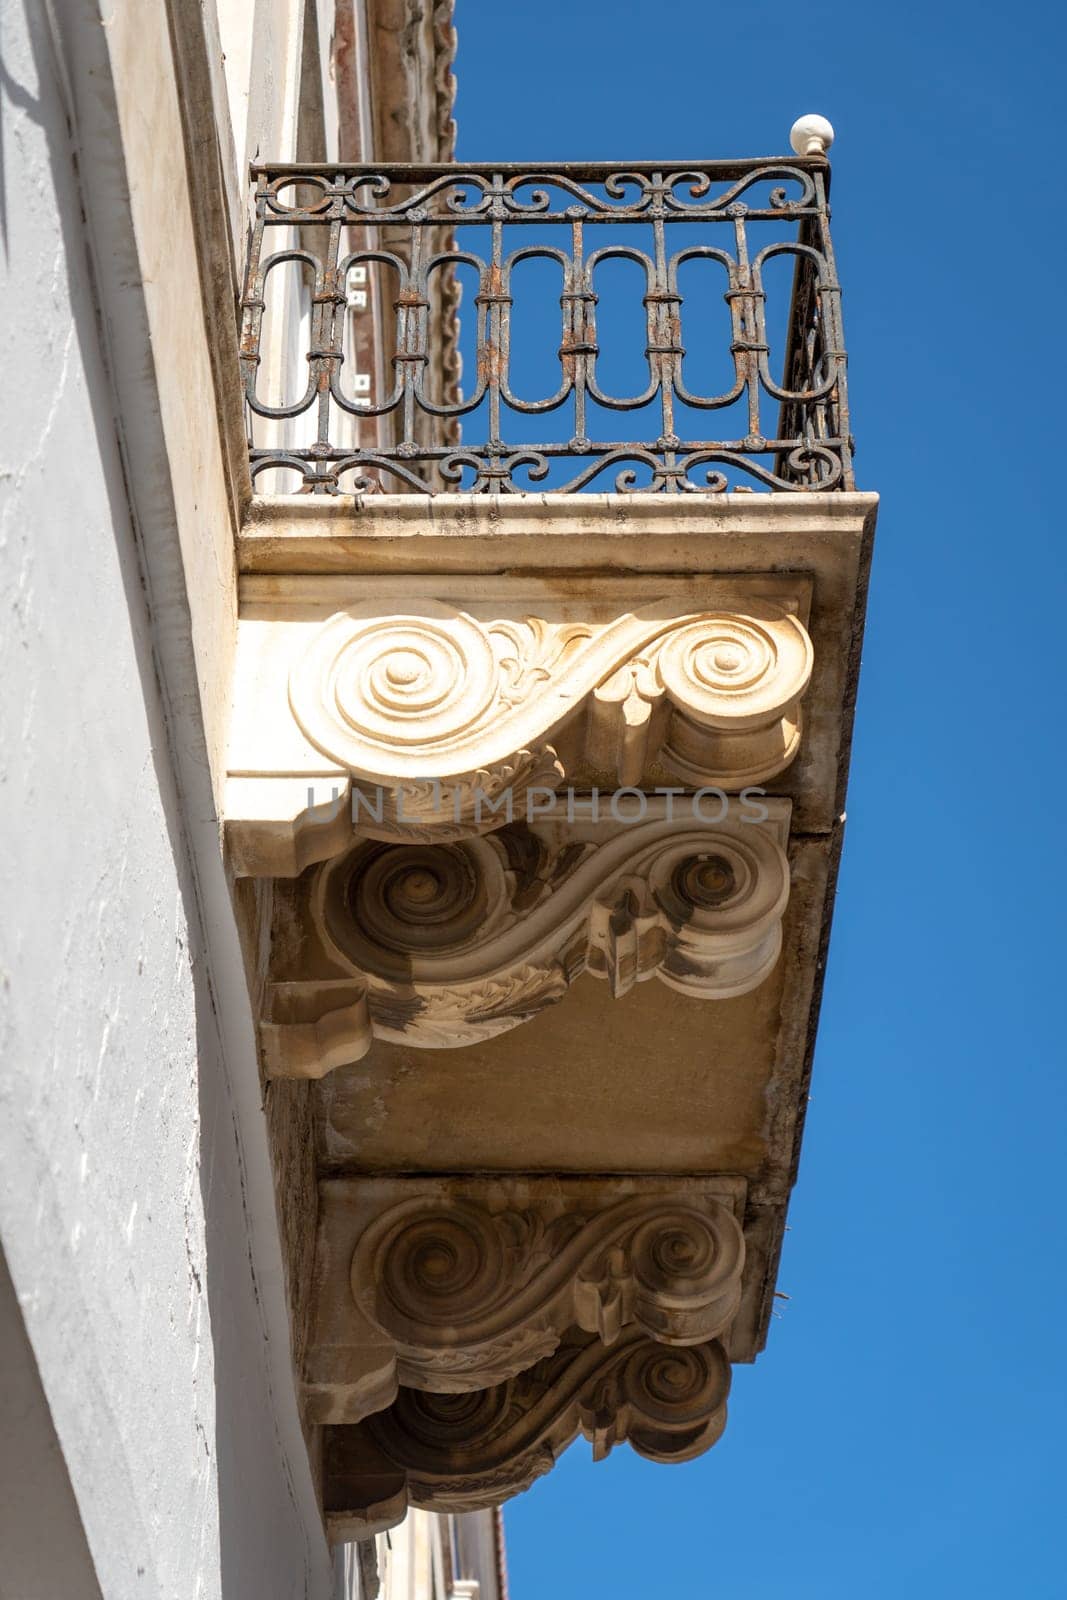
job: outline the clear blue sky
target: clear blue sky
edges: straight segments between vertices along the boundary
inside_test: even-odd
[[[1052,5],[751,3],[458,0],[459,155],[464,159],[717,157],[785,152],[793,118],[817,110],[834,121],[834,231],[844,292],[859,484],[883,494],[849,798],[849,824],[804,1153],[779,1283],[791,1295],[756,1366],[736,1369],[728,1433],[706,1458],[679,1469],[646,1464],[625,1447],[594,1468],[584,1441],[506,1513],[514,1600],[980,1600],[1067,1597],[1063,1536],[1067,1261],[1063,1240],[1067,1059],[1063,1039],[1065,557],[1055,498],[1063,460],[1063,21]]]

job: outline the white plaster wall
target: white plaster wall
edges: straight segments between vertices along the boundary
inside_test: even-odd
[[[0,1238],[105,1600],[215,1596],[243,1600],[320,1594],[325,1552],[311,1546],[278,1432],[247,1235],[242,1175],[155,668],[149,622],[113,422],[114,394],[104,365],[63,94],[38,5],[3,7],[3,186],[0,240],[5,316],[0,334],[4,387],[0,463]],[[23,1536],[39,1546],[40,1595],[59,1600],[49,1545],[48,1504]]]

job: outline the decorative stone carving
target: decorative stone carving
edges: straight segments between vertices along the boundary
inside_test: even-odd
[[[795,713],[813,664],[810,640],[798,618],[764,601],[743,614],[713,611],[665,619],[660,605],[647,607],[599,629],[584,623],[549,623],[538,617],[482,624],[453,607],[424,601],[413,615],[382,617],[370,606],[351,607],[326,622],[290,675],[290,701],[295,717],[313,746],[367,782],[389,788],[434,777],[462,782],[513,764],[517,753],[543,747],[556,729],[592,696],[597,732],[614,755],[621,784],[639,782],[649,739],[658,733],[672,764],[668,729],[655,726],[654,710],[664,699],[684,713],[693,754],[701,757],[698,782],[756,783],[778,771],[792,758],[799,735]],[[741,763],[734,760],[733,735],[765,734],[762,752],[751,737],[743,741]]]
[[[720,1343],[713,1341],[671,1350],[631,1328],[609,1349],[596,1340],[571,1339],[528,1371],[488,1389],[456,1396],[401,1389],[394,1405],[356,1427],[331,1427],[326,1435],[324,1503],[333,1537],[359,1538],[395,1525],[411,1503],[437,1512],[463,1512],[494,1505],[523,1490],[548,1471],[580,1431],[592,1443],[594,1460],[603,1460],[614,1446],[627,1440],[640,1455],[660,1463],[691,1460],[711,1447],[724,1432],[731,1366]]]
[[[385,840],[445,841],[494,831],[507,819],[500,802],[507,793],[511,814],[523,815],[529,792],[548,792],[594,770],[625,786],[651,786],[650,775],[737,792],[779,774],[795,757],[801,737],[800,702],[810,679],[814,654],[795,598],[782,583],[774,597],[721,583],[722,602],[697,611],[668,596],[623,612],[574,618],[574,608],[533,600],[528,611],[514,602],[511,615],[482,615],[426,597],[398,596],[384,613],[381,599],[347,606],[316,626],[276,623],[240,669],[235,741],[227,801],[227,841],[237,872],[285,877],[334,854],[358,834]],[[277,655],[288,644],[284,704]]]
[[[266,1067],[273,1076],[317,1076],[366,1053],[374,1036],[432,1049],[470,1043],[505,1032],[560,999],[582,971],[607,981],[615,998],[653,977],[688,995],[717,1000],[743,995],[763,981],[777,962],[790,881],[786,855],[789,802],[764,800],[759,821],[738,800],[713,804],[725,820],[705,821],[688,796],[682,816],[670,802],[634,794],[647,820],[629,826],[618,817],[583,823],[514,824],[490,836],[437,845],[390,845],[368,840],[317,870],[303,911],[322,951],[322,976],[269,986],[261,1029]]]
[[[691,1181],[664,1187],[596,1181],[470,1180],[429,1185],[423,1180],[326,1182],[321,1185],[315,1324],[307,1365],[306,1404],[311,1421],[353,1422],[392,1403],[399,1384],[440,1393],[463,1393],[497,1384],[553,1352],[571,1327],[596,1334],[605,1345],[614,1345],[625,1330],[636,1330],[666,1345],[689,1346],[726,1333],[740,1302],[745,1246],[730,1185]]]

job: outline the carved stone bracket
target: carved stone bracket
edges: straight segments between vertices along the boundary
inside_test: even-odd
[[[279,1076],[316,1076],[364,1055],[376,1037],[428,1048],[452,1047],[491,1037],[517,1025],[560,999],[583,971],[607,982],[615,998],[653,977],[690,996],[724,1000],[746,993],[764,980],[777,962],[789,889],[787,800],[764,800],[756,813],[737,800],[713,806],[724,820],[706,820],[688,796],[679,806],[637,795],[645,820],[629,825],[620,819],[507,826],[494,835],[442,845],[390,845],[367,840],[317,871],[284,913],[298,925],[305,948],[305,975],[274,973],[265,997],[261,1033],[267,1072]]]
[[[656,1187],[622,1181],[466,1180],[429,1184],[425,1180],[327,1181],[321,1185],[313,1335],[307,1359],[306,1405],[310,1421],[352,1423],[391,1404],[399,1384],[440,1393],[462,1393],[495,1385],[555,1351],[569,1328],[594,1333],[609,1347],[634,1330],[661,1343],[681,1348],[725,1334],[740,1302],[745,1247],[735,1208],[739,1198],[737,1180],[682,1180]]]
[[[695,611],[667,598],[607,617],[575,620],[571,606],[478,617],[451,604],[408,597],[384,615],[381,601],[347,606],[314,628],[279,623],[240,665],[226,822],[230,856],[238,873],[286,877],[333,855],[359,832],[383,840],[445,841],[493,831],[506,819],[500,799],[522,815],[531,792],[541,796],[594,771],[623,786],[650,786],[652,773],[693,787],[714,786],[735,792],[770,779],[793,761],[801,736],[800,702],[809,682],[814,655],[795,595],[782,585],[776,598],[734,593],[729,602]]]
[[[603,1460],[614,1445],[627,1440],[640,1455],[660,1463],[691,1460],[711,1447],[724,1432],[731,1367],[720,1343],[712,1341],[670,1350],[631,1328],[609,1349],[598,1340],[571,1339],[523,1374],[479,1392],[451,1396],[402,1389],[392,1406],[358,1426],[329,1428],[325,1448],[325,1510],[334,1538],[364,1537],[401,1521],[410,1503],[438,1512],[463,1512],[497,1504],[528,1487],[548,1470],[580,1431],[592,1443],[594,1459]]]

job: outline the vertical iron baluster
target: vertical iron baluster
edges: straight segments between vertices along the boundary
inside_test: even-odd
[[[812,388],[826,380],[831,374],[826,362],[823,318],[824,310],[818,286],[816,269],[809,258],[804,258],[800,266],[808,278],[808,331],[805,343],[807,358],[804,387]],[[812,453],[814,445],[824,442],[833,431],[831,395],[800,404],[797,427],[807,448],[809,463],[805,475],[810,486],[816,483],[819,470],[818,458]],[[803,228],[802,233],[807,238],[809,230]]]
[[[499,487],[499,475],[505,451],[501,428],[500,387],[502,365],[505,359],[502,341],[501,312],[504,208],[502,174],[493,173],[493,199],[491,209],[491,246],[488,291],[488,336],[486,340],[484,369],[488,387],[488,435],[487,448],[488,488],[495,492]]]
[[[424,233],[418,220],[410,224],[410,247],[406,285],[402,282],[394,307],[397,319],[397,352],[393,360],[401,375],[401,436],[394,446],[401,457],[409,458],[419,454],[416,427],[417,408],[415,375],[418,368],[426,363],[426,354],[422,347],[423,319],[420,314],[424,306],[423,277]]]
[[[246,402],[246,423],[249,448],[253,447],[254,412],[247,403],[255,399],[256,380],[261,359],[262,324],[265,307],[264,287],[261,263],[263,241],[266,222],[268,178],[260,173],[257,183],[255,221],[250,242],[242,302],[242,320],[240,346],[240,362]]]
[[[663,463],[663,487],[671,493],[679,489],[677,469],[677,448],[680,442],[675,431],[674,409],[676,361],[680,347],[678,340],[679,321],[677,300],[669,286],[664,219],[664,183],[662,174],[656,173],[652,181],[653,200],[651,208],[654,248],[654,278],[645,295],[647,335],[646,355],[652,380],[658,381],[661,407],[661,433],[656,445]]]
[[[476,317],[475,347],[478,366],[475,381],[475,391],[484,391],[483,396],[488,393],[489,375],[485,357],[489,338],[489,325],[490,309],[494,299],[490,287],[491,266],[479,259],[478,293],[475,297]]]
[[[854,489],[854,482],[846,374],[847,356],[844,339],[840,287],[838,280],[829,224],[830,214],[823,171],[817,170],[813,175],[816,196],[819,248],[825,263],[825,281],[818,286],[817,301],[821,312],[822,356],[827,366],[827,376],[832,370],[835,382],[828,398],[828,422],[840,442],[838,449],[842,467],[842,488]]]
[[[745,219],[746,207],[730,207],[734,218],[735,241],[738,266],[738,297],[740,336],[735,338],[733,348],[738,358],[738,374],[743,372],[747,403],[747,448],[753,448],[762,437],[759,368],[759,355],[766,347],[762,335],[763,322],[762,293],[757,291],[749,258]]]
[[[493,438],[500,437],[499,404],[500,391],[503,386],[511,393],[510,363],[512,298],[510,292],[510,276],[505,280],[502,262],[499,268],[491,264],[490,278],[495,287],[487,294],[487,301],[492,315],[496,316],[496,334],[493,346],[497,352],[495,377],[498,399],[498,417],[495,427],[490,418],[490,433]],[[493,479],[490,486],[498,486],[502,480]]]
[[[579,454],[588,447],[587,397],[590,369],[597,355],[595,308],[597,297],[593,290],[591,271],[586,262],[584,250],[584,226],[581,217],[571,220],[571,254],[561,298],[563,332],[559,354],[563,379],[570,384],[574,395],[574,422],[570,448]]]
[[[329,462],[330,443],[331,385],[335,368],[339,369],[343,359],[341,312],[345,303],[345,289],[338,281],[338,265],[343,214],[343,200],[336,196],[331,205],[325,257],[317,271],[318,282],[313,295],[311,327],[311,349],[309,353],[317,398],[316,440],[315,451],[318,458],[312,492],[337,492],[336,474]]]

